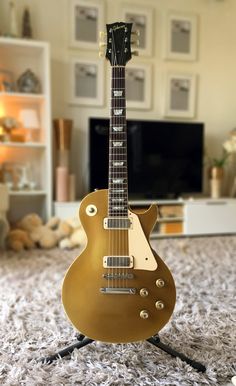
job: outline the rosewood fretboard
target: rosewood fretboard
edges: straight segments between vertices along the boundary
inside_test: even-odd
[[[128,184],[127,161],[127,138],[126,115],[125,79],[125,66],[112,66],[111,87],[111,110],[109,134],[109,193],[108,202],[109,208],[108,213],[109,217],[128,217]]]

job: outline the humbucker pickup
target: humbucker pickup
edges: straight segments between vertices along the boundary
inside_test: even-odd
[[[132,219],[130,218],[104,218],[104,229],[114,229],[123,230],[132,228]]]
[[[106,268],[133,268],[133,257],[131,256],[104,256],[103,259],[103,267]]]

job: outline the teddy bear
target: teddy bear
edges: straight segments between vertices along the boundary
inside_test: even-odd
[[[70,235],[72,231],[72,227],[65,221],[61,221],[58,217],[52,217],[44,226],[42,219],[35,213],[30,213],[23,217],[17,224],[17,228],[27,232],[27,233],[36,246],[47,249],[55,247],[61,239]]]
[[[14,230],[10,230],[6,238],[6,247],[11,249],[15,251],[16,252],[20,252],[24,249],[30,249],[34,248],[34,243],[31,239],[26,231],[19,229],[12,229]]]
[[[86,244],[87,239],[86,235],[78,218],[76,217],[75,217],[70,219],[66,220],[67,224],[73,229],[71,234],[67,237],[61,239],[59,243],[59,247],[62,249],[71,249],[76,247],[83,246]]]

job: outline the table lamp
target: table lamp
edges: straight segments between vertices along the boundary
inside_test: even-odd
[[[25,129],[28,129],[29,131],[27,138],[28,142],[35,142],[34,139],[33,132],[34,130],[38,130],[40,128],[38,116],[36,110],[32,109],[21,109],[19,115],[19,119]]]

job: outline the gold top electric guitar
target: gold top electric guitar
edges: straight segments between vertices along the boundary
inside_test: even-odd
[[[132,56],[130,48],[134,35],[131,31],[132,23],[119,23],[107,24],[107,41],[106,58],[111,62],[111,111],[109,135],[109,163],[108,190],[99,190],[89,194],[82,200],[79,212],[81,222],[87,235],[87,246],[77,259],[73,263],[67,272],[63,282],[62,299],[66,313],[74,326],[83,334],[92,339],[112,343],[132,342],[146,339],[157,333],[167,322],[172,314],[175,303],[175,285],[170,271],[161,259],[152,248],[148,240],[151,231],[157,220],[157,205],[152,205],[146,210],[135,212],[128,207],[127,141],[126,122],[125,75],[125,66]]]

